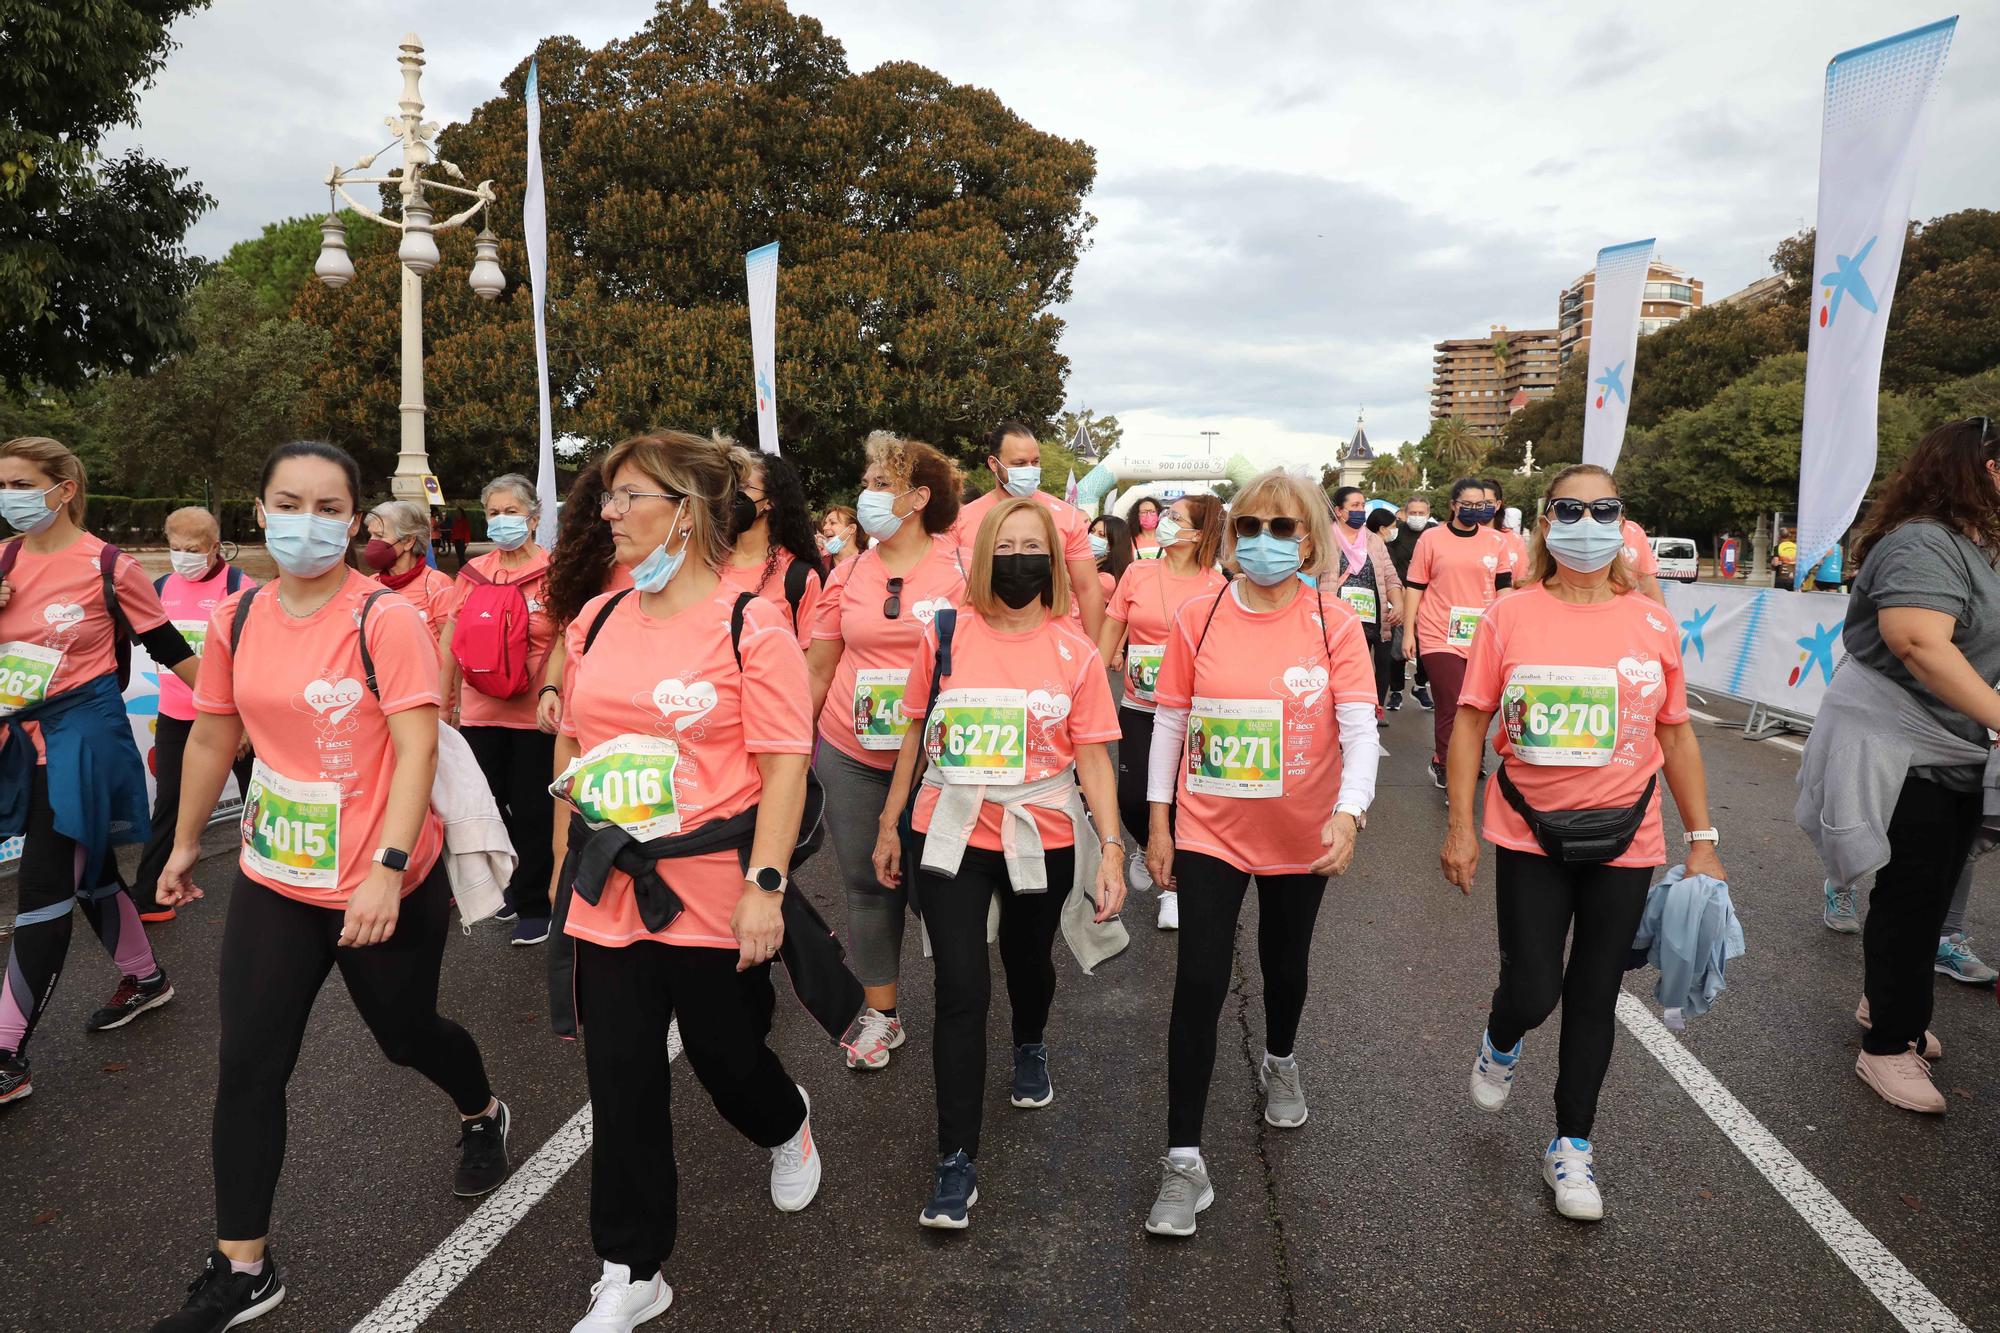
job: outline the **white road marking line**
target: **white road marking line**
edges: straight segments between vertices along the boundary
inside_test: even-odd
[[[556,1185],[592,1143],[593,1109],[587,1101],[452,1233],[429,1254],[375,1309],[353,1326],[352,1333],[415,1333],[467,1277],[492,1253],[512,1228]],[[677,1020],[669,1026],[668,1055],[670,1064],[682,1051]]]
[[[1691,717],[1700,721],[1736,728],[1739,724],[1731,723],[1718,716],[1690,707],[1688,711]],[[1766,737],[1764,743],[1787,749],[1803,755],[1804,746],[1800,742],[1784,737]]]
[[[1913,1333],[1969,1333],[1968,1327],[1885,1247],[1681,1042],[1675,1039],[1644,1003],[1629,992],[1620,991],[1616,1010],[1621,1023],[1647,1048],[1690,1097],[1899,1323]]]

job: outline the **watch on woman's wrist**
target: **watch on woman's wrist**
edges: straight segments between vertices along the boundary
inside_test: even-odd
[[[745,879],[763,892],[774,896],[781,895],[787,886],[787,879],[783,872],[773,867],[754,867],[746,872]]]

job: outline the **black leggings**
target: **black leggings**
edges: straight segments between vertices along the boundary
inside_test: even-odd
[[[1151,807],[1147,795],[1149,766],[1155,715],[1151,712],[1122,706],[1118,710],[1122,737],[1118,746],[1117,797],[1121,819],[1130,838],[1131,850],[1144,851],[1147,844]],[[1173,828],[1175,808],[1169,805],[1169,829]]]
[[[507,906],[524,918],[547,919],[551,912],[548,891],[554,872],[552,842],[553,798],[548,790],[553,777],[554,737],[534,728],[523,729],[491,726],[467,726],[461,732],[471,748],[493,794],[518,860],[505,894]]]
[[[1180,907],[1180,931],[1168,1047],[1169,1147],[1198,1147],[1216,1058],[1217,1027],[1230,986],[1237,923],[1252,875],[1219,859],[1178,849],[1173,863]],[[1302,873],[1258,877],[1258,949],[1263,985],[1267,1052],[1280,1057],[1292,1055],[1306,996],[1313,929],[1327,883],[1326,877]]]
[[[298,1059],[316,997],[330,969],[337,967],[359,1014],[391,1063],[414,1068],[448,1094],[462,1115],[478,1115],[492,1097],[478,1046],[460,1026],[436,1013],[436,997],[451,900],[442,859],[418,887],[403,898],[394,932],[386,942],[363,948],[337,947],[345,911],[299,903],[237,872],[228,909],[219,963],[220,1071],[213,1118],[212,1151],[220,1239],[249,1241],[269,1234],[272,1202],[284,1160],[287,1128],[286,1086]],[[358,1132],[366,1133],[366,1106],[356,1106]]]
[[[1549,1017],[1560,999],[1563,1009],[1555,1099],[1557,1136],[1589,1139],[1613,1045],[1616,1003],[1630,950],[1645,908],[1654,868],[1562,864],[1540,855],[1498,847],[1496,865],[1498,937],[1501,967],[1486,1030],[1495,1050],[1508,1051]],[[1565,968],[1564,945],[1574,922],[1574,936]]]
[[[1899,1054],[1920,1037],[1932,1018],[1935,955],[1945,917],[1982,817],[1980,792],[1957,792],[1913,773],[1906,778],[1887,830],[1890,860],[1877,874],[1864,926],[1864,983],[1872,1026],[1861,1038],[1864,1051],[1882,1055]]]
[[[138,863],[131,895],[142,913],[157,911],[157,883],[171,852],[175,836],[185,750],[194,722],[161,715],[157,720],[154,749],[156,792],[152,813],[152,832]],[[240,793],[247,793],[255,756],[246,754],[232,765]]]
[[[1037,895],[1013,892],[1001,852],[967,847],[957,876],[949,880],[919,869],[918,897],[933,953],[936,982],[933,1058],[937,1108],[938,1153],[941,1157],[962,1149],[977,1158],[986,1074],[986,1036],[991,987],[986,929],[990,903],[998,893],[1000,904],[998,941],[1010,1006],[1013,1043],[1017,1045],[1042,1042],[1056,987],[1052,948],[1074,873],[1074,848],[1050,848],[1045,852],[1049,891]]]
[[[649,939],[611,948],[580,939],[576,941],[576,985],[594,1127],[590,1208],[593,1245],[600,1259],[629,1266],[633,1281],[650,1280],[673,1251],[677,1233],[677,1191],[667,1039],[670,1020],[677,1016],[689,1064],[725,1120],[758,1146],[776,1148],[797,1133],[807,1109],[796,1086],[767,1044],[775,1001],[769,963],[738,973],[737,950],[666,945]]]

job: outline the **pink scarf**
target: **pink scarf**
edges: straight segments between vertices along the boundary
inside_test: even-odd
[[[1347,574],[1351,576],[1359,572],[1368,558],[1367,533],[1363,528],[1351,542],[1344,532],[1337,534],[1346,554],[1347,564]]]

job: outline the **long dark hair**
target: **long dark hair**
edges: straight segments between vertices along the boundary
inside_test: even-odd
[[[1929,519],[1949,527],[1980,545],[1990,558],[2000,554],[2000,494],[1986,465],[2000,460],[2000,423],[1981,415],[1935,427],[1917,443],[1904,463],[1884,482],[1857,542],[1856,563],[1858,567],[1880,539],[1911,520]]]
[[[615,546],[609,527],[600,513],[600,499],[606,485],[599,463],[592,462],[579,472],[560,511],[555,548],[551,554],[546,594],[547,610],[559,629],[571,623],[589,600],[604,590],[605,579],[615,559]]]
[[[765,515],[770,549],[764,576],[759,582],[760,589],[776,569],[777,552],[781,549],[790,553],[793,559],[825,577],[817,543],[814,522],[798,472],[780,455],[755,454],[739,451],[748,459],[737,467],[739,486],[747,480],[747,474],[753,467],[763,472],[763,490],[770,507]]]
[[[1096,519],[1093,526],[1100,526],[1108,545],[1107,555],[1097,562],[1099,569],[1112,575],[1115,584],[1120,581],[1134,558],[1134,545],[1130,525],[1118,515],[1106,514]]]

